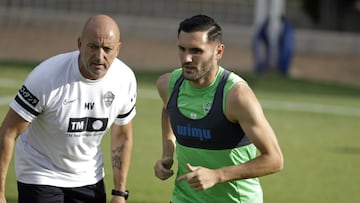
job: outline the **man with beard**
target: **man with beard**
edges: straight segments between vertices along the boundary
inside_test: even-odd
[[[162,180],[167,179],[173,175],[173,158],[176,152],[178,167],[177,176],[171,202],[176,203],[192,202],[203,203],[215,202],[258,203],[263,202],[262,188],[257,178],[283,170],[283,156],[274,131],[265,117],[259,102],[248,84],[239,76],[221,67],[218,63],[224,52],[221,27],[210,17],[203,15],[196,15],[181,22],[178,29],[178,48],[181,67],[159,77],[157,84],[158,91],[163,103],[161,126],[162,126],[162,158],[156,162],[154,167],[155,175]],[[257,149],[260,153],[257,157]]]

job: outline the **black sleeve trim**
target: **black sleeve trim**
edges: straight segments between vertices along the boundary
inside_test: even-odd
[[[120,114],[116,117],[119,118],[121,118],[119,119],[127,117],[134,109],[135,108],[135,104],[128,113],[122,114]]]
[[[18,95],[15,97],[15,101],[26,110],[32,114],[37,117],[40,113],[36,111],[28,105],[23,101],[22,102],[22,98],[21,100],[20,97]]]

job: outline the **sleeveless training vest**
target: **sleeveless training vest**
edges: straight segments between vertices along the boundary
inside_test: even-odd
[[[215,93],[213,103],[210,110],[206,116],[200,119],[191,119],[184,116],[177,107],[180,86],[184,80],[182,74],[176,82],[173,90],[167,105],[167,109],[170,119],[171,125],[177,141],[180,144],[189,147],[214,150],[230,149],[247,145],[252,143],[250,140],[245,134],[239,124],[230,122],[226,117],[223,111],[222,104],[225,84],[230,73],[228,70],[224,70],[224,72]]]

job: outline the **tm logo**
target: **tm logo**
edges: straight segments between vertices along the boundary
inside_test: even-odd
[[[68,132],[94,132],[105,131],[107,127],[108,119],[109,118],[97,118],[89,117],[85,117],[83,118],[70,118],[68,126]]]
[[[199,138],[202,142],[204,139],[209,140],[210,140],[212,136],[211,137],[211,132],[209,129],[199,128],[191,127],[189,123],[188,125],[184,126],[180,125],[177,125],[177,133],[179,136],[190,137]]]

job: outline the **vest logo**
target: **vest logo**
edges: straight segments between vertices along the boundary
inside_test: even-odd
[[[86,117],[82,118],[70,118],[68,126],[68,132],[73,132],[71,133],[78,132],[94,132],[105,131],[107,127],[108,119],[109,118],[97,118],[89,117]]]
[[[204,113],[207,114],[210,110],[212,106],[212,101],[206,103],[204,103],[203,106]]]
[[[189,123],[187,126],[177,125],[177,135],[185,137],[190,137],[197,138],[202,141],[205,140],[210,140],[212,136],[211,135],[211,131],[208,129],[191,127]]]

